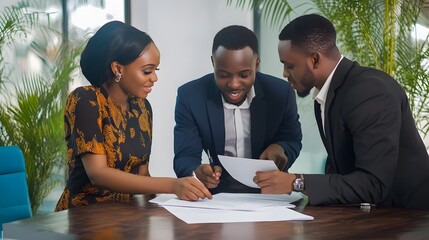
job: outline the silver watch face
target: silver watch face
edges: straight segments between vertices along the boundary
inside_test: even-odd
[[[303,191],[304,189],[304,180],[300,178],[296,178],[293,183],[294,190],[300,192],[298,191]]]

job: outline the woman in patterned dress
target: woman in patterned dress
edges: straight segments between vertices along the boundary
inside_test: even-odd
[[[102,26],[88,42],[81,56],[80,64],[83,74],[92,86],[79,87],[69,94],[65,110],[65,139],[67,143],[67,157],[69,169],[69,177],[64,191],[58,202],[55,210],[59,211],[70,208],[108,201],[128,201],[133,194],[152,193],[175,193],[180,199],[193,200],[213,197],[201,182],[192,177],[179,178],[151,177],[148,170],[148,166],[152,140],[152,110],[150,104],[146,98],[158,78],[155,72],[160,62],[160,53],[157,47],[149,35],[131,26],[118,21],[113,21]]]

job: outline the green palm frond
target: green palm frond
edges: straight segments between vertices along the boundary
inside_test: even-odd
[[[61,151],[63,144],[62,137],[55,132],[62,123],[58,116],[62,111],[54,99],[45,99],[49,96],[48,92],[51,91],[50,84],[46,84],[46,79],[39,76],[31,76],[23,79],[24,83],[21,87],[17,89],[17,98],[18,100],[16,104],[10,104],[7,108],[7,112],[10,117],[10,123],[13,127],[14,134],[12,135],[11,141],[13,145],[18,145],[23,151],[25,156],[27,172],[27,180],[29,183],[30,200],[32,205],[32,210],[37,209],[43,199],[54,185],[50,178],[53,167],[58,164],[58,155]],[[48,108],[50,114],[44,114]]]
[[[227,0],[227,4],[230,5],[234,2],[236,3],[236,7],[241,8],[254,9],[261,10],[261,17],[271,25],[279,27],[282,22],[286,19],[293,10],[293,9],[286,0],[269,0],[271,1],[257,0]]]
[[[351,58],[355,59],[363,64],[381,69],[395,77],[395,72],[397,65],[397,53],[400,53],[402,48],[404,52],[409,52],[410,45],[410,33],[418,18],[423,1],[372,1],[368,0],[360,1],[334,1],[314,0],[315,5],[319,8],[323,15],[329,18],[337,27],[340,45],[344,53],[349,54]]]
[[[24,37],[28,34],[30,30],[34,25],[37,19],[37,14],[27,13],[25,7],[28,5],[24,3],[20,3],[15,6],[5,7],[3,11],[0,14],[0,49],[3,51],[0,51],[0,91],[9,74],[5,68],[4,53],[3,49],[5,49],[15,42],[17,38]]]
[[[35,23],[37,19],[37,14],[31,13],[26,12],[27,3],[19,3],[15,6],[5,7],[3,11],[0,15],[0,47],[5,47],[3,46],[9,44],[12,42],[18,37],[26,36],[29,30]]]

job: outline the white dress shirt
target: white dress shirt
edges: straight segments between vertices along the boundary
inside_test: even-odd
[[[251,135],[250,133],[251,129],[250,106],[252,101],[255,96],[255,91],[253,85],[244,102],[239,106],[227,103],[222,96],[222,98],[224,109],[225,133],[225,155],[229,156],[238,157],[251,158]]]
[[[327,96],[329,90],[333,75],[336,69],[343,58],[343,56],[342,55],[340,59],[337,63],[335,67],[332,71],[328,77],[326,81],[320,90],[320,91],[316,88],[314,88],[313,95],[313,99],[317,101],[320,104],[321,116],[323,131],[325,134],[326,136],[325,129],[325,107]]]

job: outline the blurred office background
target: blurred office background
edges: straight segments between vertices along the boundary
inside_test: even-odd
[[[134,26],[149,33],[161,51],[161,62],[158,74],[159,79],[148,98],[152,105],[154,114],[153,147],[150,162],[150,171],[153,176],[175,176],[172,166],[173,147],[174,109],[177,88],[182,84],[213,71],[210,60],[212,40],[217,31],[226,26],[234,24],[246,26],[257,33],[260,43],[260,71],[282,78],[282,66],[278,58],[277,48],[279,28],[271,26],[258,15],[257,11],[236,7],[235,4],[227,5],[227,0],[129,0],[125,1],[117,0],[90,0],[84,1],[72,0],[68,1],[64,0],[39,0],[41,8],[32,10],[49,13],[49,18],[41,18],[40,21],[45,21],[62,32],[66,31],[69,39],[78,42],[83,42],[103,24],[112,20],[118,20],[130,23]],[[303,134],[303,148],[291,171],[307,173],[322,173],[326,154],[321,142],[313,114],[313,102],[310,96],[303,99],[297,99]],[[20,79],[19,75],[25,72],[40,71],[41,61],[32,51],[26,50],[22,44],[16,48],[9,48],[4,54],[7,63],[15,66],[10,73],[11,79]],[[39,209],[39,214],[52,211],[64,185],[64,169],[56,167],[52,177],[61,181],[42,203]],[[89,84],[78,71],[74,75],[74,80],[69,85],[69,90]],[[0,5],[0,11],[9,6],[17,4],[18,0],[1,0]],[[290,20],[302,14],[309,9],[298,8],[290,16]],[[427,37],[427,28],[420,26],[418,32]],[[298,6],[304,1],[290,1]],[[27,36],[23,41],[27,41],[32,36]],[[68,19],[64,26],[64,15]],[[51,41],[61,41],[59,37]],[[202,161],[207,161],[204,153]],[[1,96],[0,101],[6,100]]]

